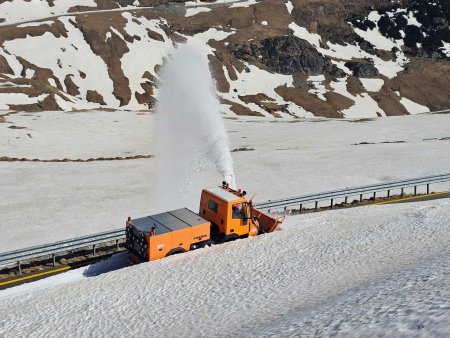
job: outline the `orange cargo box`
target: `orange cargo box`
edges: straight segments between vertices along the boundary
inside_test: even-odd
[[[187,208],[183,208],[154,215],[127,221],[126,234],[127,241],[126,244],[129,251],[135,256],[144,261],[149,261],[159,259],[170,255],[188,251],[202,247],[209,243],[210,237],[210,222],[200,216]]]

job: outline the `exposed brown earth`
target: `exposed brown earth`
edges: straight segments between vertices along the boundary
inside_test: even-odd
[[[88,102],[97,103],[101,105],[106,105],[102,96],[102,95],[95,91],[91,90],[87,90],[86,99]]]
[[[66,88],[66,91],[69,95],[76,96],[80,94],[79,87],[72,81],[73,74],[67,74],[64,80],[64,84]]]
[[[284,87],[277,87],[276,92],[286,100],[293,102],[302,107],[316,116],[332,118],[342,118],[343,116],[337,111],[340,111],[349,108],[353,105],[353,101],[337,93],[329,92],[324,95],[327,99],[327,101],[323,101],[316,96],[300,89]]]
[[[146,159],[154,157],[151,155],[133,155],[135,156],[119,157],[104,157],[84,159],[71,159],[67,158],[61,159],[38,159],[20,158],[4,156],[0,156],[0,162],[43,162],[48,163],[55,162],[59,163],[60,162],[83,162],[106,161],[112,161],[119,160],[117,161],[125,160]]]
[[[407,115],[408,113],[404,106],[400,102],[400,97],[390,90],[384,85],[381,90],[377,93],[369,93],[370,96],[376,101],[378,105],[388,116],[392,116]]]
[[[365,93],[365,89],[360,80],[356,77],[352,75],[347,78],[347,91],[354,96],[362,94],[364,91]]]
[[[41,101],[36,102],[38,103],[26,104],[11,104],[9,105],[10,109],[18,111],[23,111],[34,112],[50,110],[53,111],[57,111],[61,110],[61,109],[55,100],[55,94],[51,93],[53,94],[50,94]]]
[[[388,83],[389,88],[396,91],[399,91],[402,96],[428,107],[433,111],[448,109],[450,101],[450,62],[433,60],[422,58],[412,58],[408,68],[397,77],[392,80]]]

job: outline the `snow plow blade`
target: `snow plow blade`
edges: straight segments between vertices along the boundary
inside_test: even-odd
[[[268,233],[272,232],[283,222],[284,218],[278,219],[269,215],[269,214],[263,212],[255,208],[253,208],[253,217],[257,220],[259,224],[259,228],[262,233]]]

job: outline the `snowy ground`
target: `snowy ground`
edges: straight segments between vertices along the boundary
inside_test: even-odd
[[[128,267],[126,254],[120,254],[107,261],[0,292],[0,336],[61,337],[70,332],[74,336],[158,336],[339,336],[343,337],[382,336],[410,337],[419,336],[445,337],[450,335],[450,233],[449,229],[450,201],[445,199],[418,203],[365,207],[288,217],[280,231],[255,238],[223,244],[154,262]],[[307,120],[228,118],[225,122],[231,141],[231,149],[244,148],[248,151],[232,152],[239,186],[258,193],[257,201],[417,176],[447,172],[450,164],[448,149],[450,133],[450,114],[437,114],[367,120]],[[0,162],[0,209],[2,217],[0,251],[121,227],[127,216],[139,217],[153,212],[154,192],[158,157],[136,160],[77,162]],[[63,113],[47,112],[32,114],[19,113],[5,116],[5,123],[0,123],[0,157],[85,160],[90,158],[144,155],[154,154],[154,115],[131,112],[105,112]],[[196,209],[200,187],[216,185],[221,179],[210,165],[201,162],[192,172],[191,186],[198,187],[175,202]]]
[[[372,206],[291,217],[284,224],[281,231],[251,239],[241,240],[115,271],[96,276],[99,271],[115,264],[123,265],[123,257],[34,283],[37,287],[23,286],[0,292],[0,334],[5,337],[30,336],[64,336],[69,332],[74,336],[148,336],[205,336],[349,336],[444,337],[450,335],[450,232],[448,227],[450,201],[429,201],[412,204]]]
[[[262,201],[366,184],[447,172],[450,165],[449,145],[450,129],[450,114],[436,114],[369,120],[326,120],[252,119],[242,118],[225,120],[231,141],[231,149],[245,147],[255,150],[233,152],[237,182],[240,187],[258,194],[255,201]],[[153,192],[156,179],[156,158],[121,161],[97,161],[84,163],[0,162],[0,207],[2,218],[0,229],[0,252],[121,227],[127,216],[140,217],[156,211],[152,206],[157,198]],[[48,113],[29,114],[21,113],[6,116],[6,123],[0,123],[0,156],[46,159],[81,159],[152,154],[154,115],[130,112]],[[196,188],[174,202],[173,208],[186,205],[196,211],[201,188],[217,185],[221,179],[212,167],[202,164],[193,170],[191,185]],[[9,129],[10,125],[27,129]],[[381,143],[403,141],[403,143]]]

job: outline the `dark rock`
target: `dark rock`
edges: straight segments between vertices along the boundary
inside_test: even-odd
[[[406,46],[412,48],[416,48],[417,44],[423,42],[424,36],[420,28],[414,25],[407,25],[404,30],[405,34],[404,42]]]
[[[395,19],[395,22],[398,28],[401,29],[405,28],[408,24],[408,21],[403,14],[402,15],[398,15]]]
[[[262,40],[259,45],[252,43],[244,43],[235,47],[233,53],[236,58],[249,62],[257,63],[261,63],[274,72],[285,74],[293,74],[297,73],[311,75],[318,75],[326,73],[337,72],[329,58],[325,57],[321,54],[311,45],[305,40],[292,36],[282,36],[269,38]]]
[[[365,62],[361,61],[350,61],[345,63],[345,66],[349,68],[353,73],[353,75],[359,78],[371,78],[378,77],[379,73],[377,68],[374,66],[372,62],[366,61]]]

